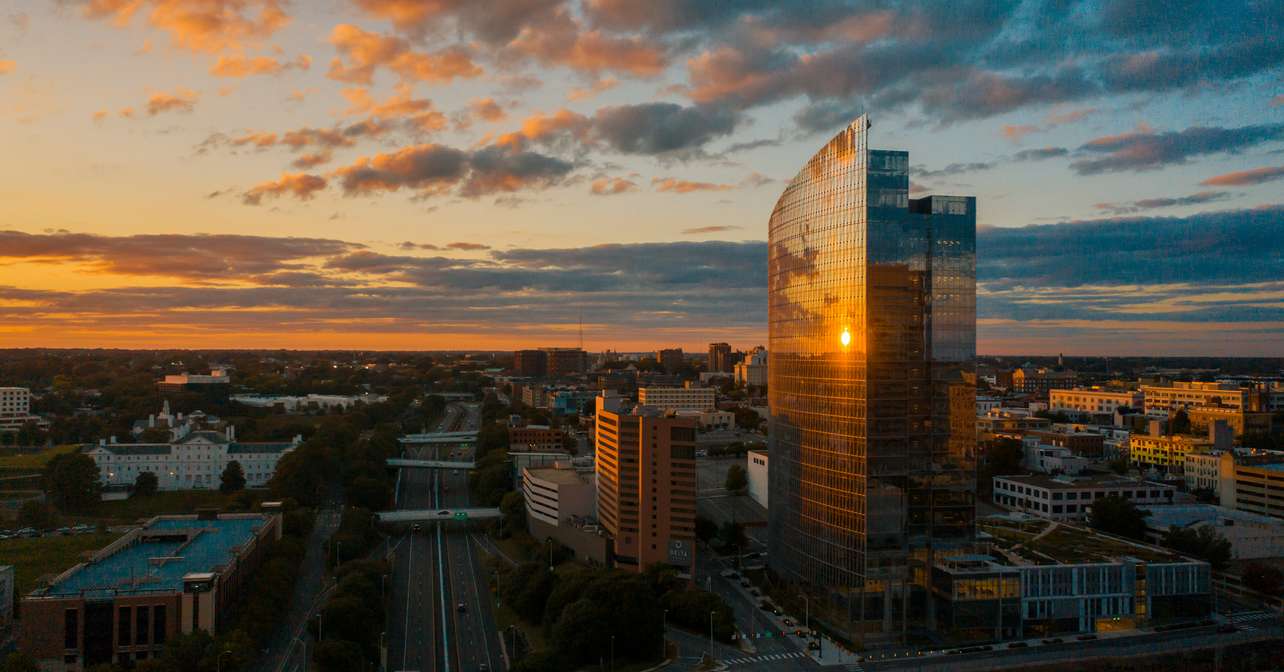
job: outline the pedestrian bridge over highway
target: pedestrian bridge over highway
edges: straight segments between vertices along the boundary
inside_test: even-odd
[[[477,520],[501,518],[500,508],[455,508],[453,509],[419,510],[404,510],[381,512],[376,514],[379,521],[389,523],[416,522],[440,522]]]
[[[398,468],[454,469],[465,469],[470,470],[475,468],[475,462],[470,461],[438,460],[429,460],[405,458],[388,458],[386,461],[387,466]]]
[[[451,445],[476,443],[477,431],[452,431],[450,432],[437,432],[410,434],[401,437],[397,440],[404,445]]]

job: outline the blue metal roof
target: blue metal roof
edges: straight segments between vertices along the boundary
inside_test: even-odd
[[[44,594],[53,596],[130,594],[161,591],[174,592],[182,590],[182,579],[187,574],[209,572],[230,562],[235,556],[235,549],[248,543],[269,519],[264,516],[198,520],[194,517],[162,518],[142,529],[136,540],[103,559],[85,564],[61,581],[49,587]]]

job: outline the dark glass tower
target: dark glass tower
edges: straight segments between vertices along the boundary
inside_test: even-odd
[[[975,197],[942,196],[908,199],[908,152],[867,149],[868,119],[861,115],[817,152],[783,191],[769,222],[769,382],[771,471],[769,476],[770,568],[810,596],[811,612],[859,640],[895,640],[935,626],[926,586],[932,560],[973,539],[975,482]]]

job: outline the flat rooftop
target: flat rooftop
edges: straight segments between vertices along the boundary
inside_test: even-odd
[[[1102,534],[1090,529],[1029,516],[1015,516],[999,515],[977,519],[977,530],[987,535],[981,539],[993,543],[995,557],[1000,564],[1014,565],[1036,565],[1113,563],[1125,558],[1134,558],[1148,562],[1185,562],[1190,560],[1165,549]]]
[[[1075,477],[1071,478],[1053,477],[1043,474],[996,476],[996,478],[1011,482],[1052,490],[1076,490],[1086,488],[1106,488],[1151,487],[1170,488],[1173,487],[1148,481],[1126,478],[1111,474],[1101,474]]]
[[[525,469],[535,478],[561,485],[582,485],[586,481],[573,469],[545,467],[541,468],[529,468]]]
[[[270,519],[265,515],[237,514],[208,520],[198,520],[196,516],[178,516],[158,517],[99,552],[94,559],[75,567],[38,594],[44,596],[73,596],[83,594],[109,595],[154,592],[176,592],[182,590],[184,576],[196,573],[208,573],[228,564]]]

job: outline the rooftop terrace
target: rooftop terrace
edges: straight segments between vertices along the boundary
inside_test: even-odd
[[[1185,558],[1168,550],[1101,534],[1089,529],[1032,517],[991,516],[977,521],[978,531],[986,533],[996,549],[995,555],[1012,565],[1027,564],[1040,565],[1067,564],[1108,563],[1129,557],[1149,562],[1183,562]]]
[[[194,573],[210,572],[229,563],[269,520],[263,515],[244,514],[199,521],[196,516],[177,516],[159,517],[98,552],[92,560],[77,566],[62,575],[49,587],[37,593],[44,596],[103,595],[182,591],[183,576]]]

